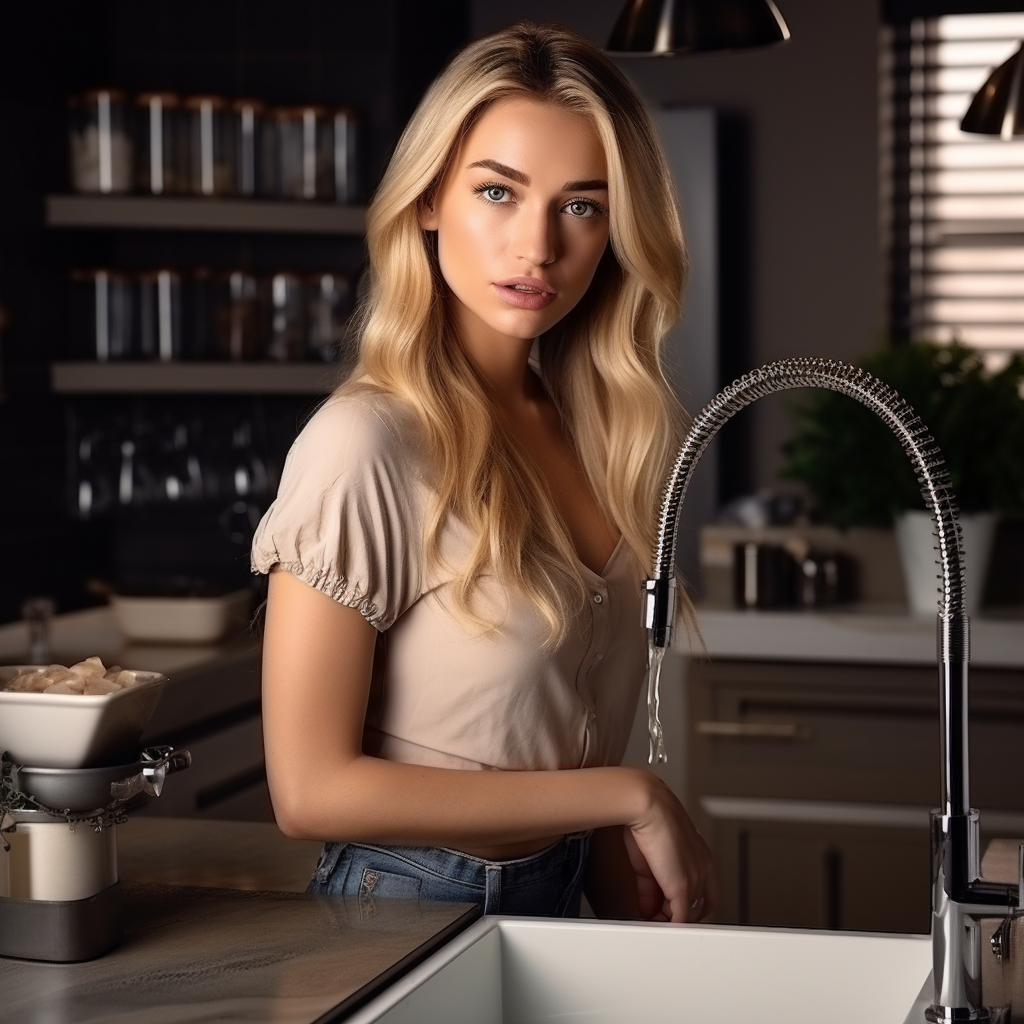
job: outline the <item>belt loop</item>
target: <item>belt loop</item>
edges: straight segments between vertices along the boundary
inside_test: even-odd
[[[486,882],[484,914],[497,914],[500,907],[502,882],[502,865],[489,862],[486,866]]]

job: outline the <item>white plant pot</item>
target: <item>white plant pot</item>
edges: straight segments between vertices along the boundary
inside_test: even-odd
[[[934,518],[931,512],[911,509],[897,517],[895,527],[909,609],[913,615],[935,615],[938,610],[941,578]],[[968,615],[974,615],[980,606],[989,564],[997,519],[995,512],[960,515],[959,520],[962,532],[965,573],[964,605]]]

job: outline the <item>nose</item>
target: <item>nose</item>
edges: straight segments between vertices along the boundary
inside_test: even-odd
[[[533,266],[543,266],[552,263],[558,255],[557,215],[546,208],[525,206],[516,219],[516,233],[514,241],[517,258]]]

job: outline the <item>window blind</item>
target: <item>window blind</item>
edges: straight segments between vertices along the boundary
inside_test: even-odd
[[[960,15],[913,19],[897,39],[894,66],[897,80],[892,133],[896,173],[894,255],[894,282],[904,293],[900,301],[903,334],[945,342],[954,338],[985,352],[995,361],[1013,351],[1024,351],[1024,137],[1002,142],[998,137],[961,132],[959,124],[975,92],[983,85],[991,70],[1012,56],[1024,38],[1024,13]]]

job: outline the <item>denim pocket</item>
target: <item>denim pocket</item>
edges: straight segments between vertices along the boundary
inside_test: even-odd
[[[386,898],[419,899],[422,885],[421,879],[367,866],[363,868],[360,875],[358,895],[363,898],[372,896]]]

